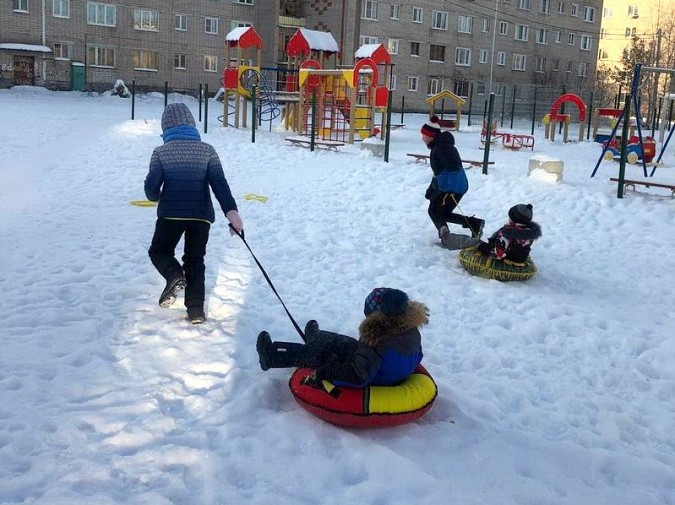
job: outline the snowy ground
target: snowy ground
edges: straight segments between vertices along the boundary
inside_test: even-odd
[[[142,187],[152,149],[160,143],[161,95],[137,101],[135,122],[130,120],[130,100],[19,88],[0,91],[0,232],[3,254],[0,308],[0,504],[204,504],[301,505],[359,503],[374,505],[675,505],[675,300],[673,243],[675,200],[654,187],[616,199],[617,162],[604,162],[593,179],[589,177],[601,151],[596,143],[550,143],[539,127],[534,153],[493,148],[489,175],[469,169],[470,191],[461,203],[462,212],[486,218],[488,234],[504,223],[510,205],[531,202],[544,233],[532,252],[540,272],[527,283],[500,283],[470,276],[459,266],[456,253],[439,248],[423,197],[431,171],[404,154],[426,151],[419,137],[422,115],[406,115],[404,128],[393,132],[389,164],[354,145],[332,152],[285,146],[283,131],[258,131],[254,144],[248,131],[218,128],[214,102],[206,140],[218,149],[245,224],[246,237],[299,324],[315,317],[324,328],[354,335],[362,316],[363,299],[374,286],[397,287],[430,307],[432,321],[423,331],[425,363],[439,385],[439,397],[429,414],[415,423],[387,430],[349,431],[323,423],[297,406],[287,387],[289,370],[260,371],[253,342],[263,328],[278,339],[299,338],[241,240],[228,234],[222,212],[212,230],[207,259],[207,324],[194,327],[183,321],[184,308],[159,309],[156,301],[164,284],[146,257],[156,209],[129,205],[129,201],[144,198]],[[539,173],[527,176],[528,160],[536,155],[564,160],[564,183]],[[476,125],[455,135],[462,158],[483,160]],[[675,146],[670,146],[654,179],[675,183]],[[267,196],[267,203],[243,198],[246,193]],[[630,166],[626,175],[641,178],[642,169]],[[516,131],[530,133],[526,122]],[[197,103],[185,99],[197,115]]]

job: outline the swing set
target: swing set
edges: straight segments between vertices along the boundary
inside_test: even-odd
[[[625,177],[625,168],[628,151],[627,147],[628,143],[628,134],[631,103],[635,110],[636,124],[641,152],[645,152],[642,130],[642,119],[640,114],[639,99],[640,81],[643,72],[663,73],[675,75],[675,69],[656,67],[646,67],[641,64],[637,64],[634,71],[630,90],[630,94],[626,96],[624,108],[617,120],[609,137],[611,139],[615,138],[616,133],[620,125],[622,125],[622,131],[620,151],[621,155],[620,158],[618,184],[619,186],[618,193],[618,197],[622,199]],[[607,152],[610,148],[610,143],[606,142],[599,158],[590,177],[594,177]],[[657,164],[661,162],[662,157],[668,144],[672,138],[675,127],[671,127],[670,132],[666,140],[663,144],[660,152],[656,160]],[[641,159],[644,177],[652,177],[658,165],[654,165],[650,174],[648,175],[647,167],[644,155]]]

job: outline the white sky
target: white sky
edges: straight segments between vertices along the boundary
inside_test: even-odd
[[[423,329],[424,363],[438,383],[439,396],[432,410],[419,421],[398,428],[352,432],[323,423],[296,405],[287,387],[290,370],[260,371],[254,343],[263,328],[276,339],[300,339],[240,239],[229,235],[222,212],[212,229],[207,256],[207,323],[194,327],[183,320],[183,306],[160,309],[156,300],[164,284],[146,256],[155,221],[155,209],[131,206],[128,201],[143,198],[143,182],[152,150],[159,142],[163,96],[137,99],[135,121],[130,121],[130,100],[17,88],[0,92],[0,232],[3,262],[0,305],[0,503],[55,505],[217,504],[298,505],[361,503],[387,505],[675,505],[675,303],[673,238],[675,203],[668,192],[652,188],[616,199],[617,162],[604,162],[594,178],[589,177],[601,151],[597,143],[546,142],[539,126],[534,153],[493,148],[489,175],[469,169],[470,190],[460,205],[463,212],[485,218],[488,235],[504,223],[510,205],[531,202],[544,234],[532,251],[539,273],[527,283],[500,283],[470,276],[459,266],[456,253],[439,248],[423,195],[430,178],[429,166],[412,163],[405,153],[425,153],[419,133],[423,115],[405,115],[406,127],[393,132],[389,164],[354,145],[334,153],[287,146],[284,131],[260,129],[252,145],[250,132],[217,127],[218,106],[213,103],[207,140],[217,148],[244,221],[247,240],[300,325],[313,317],[326,329],[354,335],[362,316],[363,299],[374,286],[397,287],[430,307],[430,324]],[[537,172],[527,177],[528,160],[535,156],[564,160],[564,180],[560,184]],[[464,159],[482,159],[477,125],[455,135]],[[675,146],[670,146],[655,179],[674,183]],[[267,196],[267,203],[243,198],[245,193]],[[641,177],[641,169],[628,167],[629,177]],[[526,122],[516,131],[530,133]],[[196,115],[197,103],[186,100]]]

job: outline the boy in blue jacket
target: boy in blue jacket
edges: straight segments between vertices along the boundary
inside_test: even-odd
[[[184,103],[172,103],[165,108],[161,120],[164,144],[153,151],[144,187],[147,200],[159,201],[154,235],[148,252],[152,263],[166,281],[166,285],[159,298],[159,306],[170,307],[184,288],[188,320],[194,324],[205,322],[204,302],[205,298],[205,268],[204,259],[211,224],[215,221],[215,213],[211,198],[212,190],[230,224],[239,232],[244,228],[217,153],[211,145],[201,141],[192,113]],[[175,259],[175,248],[184,235],[184,251],[182,264]]]
[[[396,385],[412,374],[423,357],[419,327],[428,323],[428,308],[419,302],[409,300],[407,294],[400,290],[388,288],[376,288],[366,298],[364,308],[365,318],[359,326],[360,339],[320,330],[317,321],[308,321],[305,330],[305,344],[285,342],[273,342],[266,331],[260,332],[257,343],[260,365],[263,370],[274,368],[307,367],[315,368],[315,379],[332,381],[335,385],[353,387],[365,387],[369,385]]]

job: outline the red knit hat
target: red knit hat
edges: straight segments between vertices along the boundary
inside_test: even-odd
[[[429,137],[435,138],[441,131],[441,127],[438,123],[439,119],[435,114],[427,122],[422,125],[421,129],[421,133]]]

